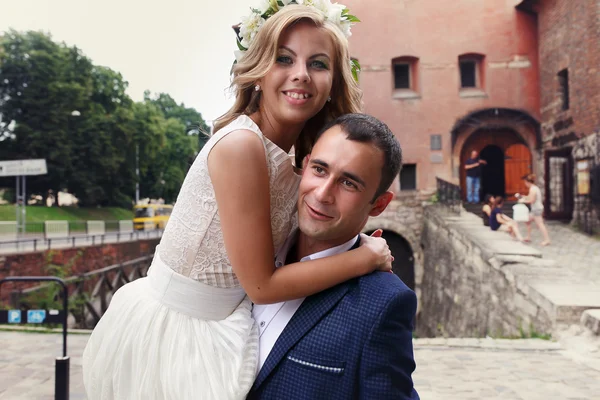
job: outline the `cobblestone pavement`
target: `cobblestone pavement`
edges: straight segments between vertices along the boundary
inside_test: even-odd
[[[542,241],[542,237],[534,222],[532,225],[532,239],[531,246],[541,251],[544,259],[552,260],[556,261],[556,265],[570,270],[573,282],[600,283],[600,239],[596,237],[592,237],[576,230],[568,225],[554,221],[546,221],[546,225],[548,230],[551,241],[551,245],[543,247],[538,244]],[[526,225],[520,222],[519,226],[523,235],[526,236]]]
[[[600,392],[600,368],[591,367],[583,361],[574,357],[558,343],[540,340],[442,339],[416,339],[415,344],[415,355],[417,369],[414,375],[415,386],[423,400],[440,400],[499,399],[508,400],[597,399]],[[0,399],[35,400],[53,399],[54,381],[54,356],[59,355],[62,340],[60,334],[47,334],[0,331]],[[70,399],[76,400],[85,398],[82,382],[81,367],[81,355],[89,335],[73,335],[68,340],[71,363]]]

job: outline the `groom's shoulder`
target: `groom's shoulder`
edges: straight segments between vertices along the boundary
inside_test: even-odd
[[[381,272],[377,271],[367,275],[363,276],[358,279],[357,285],[360,290],[361,296],[368,297],[371,304],[379,302],[387,303],[393,298],[404,295],[409,295],[410,298],[414,293],[397,275],[387,272]]]

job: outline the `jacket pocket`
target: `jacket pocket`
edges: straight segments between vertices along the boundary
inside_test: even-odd
[[[303,354],[290,353],[286,357],[288,361],[297,365],[314,371],[332,374],[335,375],[342,375],[345,369],[346,363],[342,361],[329,360],[321,359],[315,357],[307,356]]]

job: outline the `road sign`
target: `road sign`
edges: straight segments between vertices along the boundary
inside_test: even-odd
[[[47,167],[45,159],[30,159],[26,160],[0,161],[0,177],[20,176],[41,175],[47,174]]]
[[[17,323],[15,324],[21,323],[21,310],[9,310],[8,313],[8,323]]]
[[[44,310],[28,310],[27,313],[27,323],[35,323],[33,324],[39,323],[43,323],[46,317],[46,311]]]

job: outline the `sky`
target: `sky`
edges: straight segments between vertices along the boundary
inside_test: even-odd
[[[142,101],[144,90],[148,89],[153,93],[164,92],[169,94],[178,102],[197,109],[206,121],[211,121],[225,112],[233,103],[233,98],[226,90],[230,82],[229,72],[234,59],[235,34],[231,26],[239,22],[241,17],[249,13],[250,7],[259,5],[259,0],[31,0],[0,0],[0,33],[12,28],[21,31],[34,30],[49,33],[55,41],[78,47],[97,65],[106,66],[121,73],[129,84],[128,93],[134,101]]]

